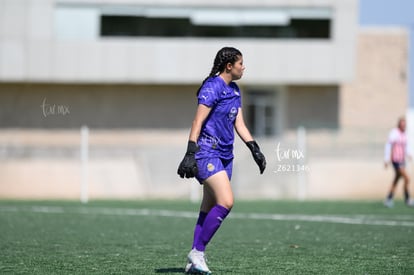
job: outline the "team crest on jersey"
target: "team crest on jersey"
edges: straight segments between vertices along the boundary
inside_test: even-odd
[[[215,170],[215,166],[211,163],[208,163],[207,165],[207,169],[210,173],[211,172]]]
[[[237,109],[236,107],[232,107],[228,115],[228,117],[231,121],[232,120],[236,117],[237,113]]]

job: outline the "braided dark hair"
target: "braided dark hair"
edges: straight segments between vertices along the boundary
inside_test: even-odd
[[[204,84],[209,78],[221,73],[225,70],[226,65],[229,63],[234,64],[242,55],[242,54],[238,49],[231,47],[224,47],[218,51],[215,58],[213,66],[210,73],[203,81],[197,92],[197,96],[198,96],[201,89]]]

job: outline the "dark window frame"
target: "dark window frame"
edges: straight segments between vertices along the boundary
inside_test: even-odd
[[[189,18],[183,18],[151,17],[127,15],[101,15],[100,20],[100,37],[185,37],[208,38],[250,38],[285,39],[330,39],[332,23],[330,19],[291,19],[290,24],[286,26],[276,25],[242,25],[238,26],[228,25],[213,25],[193,25]]]

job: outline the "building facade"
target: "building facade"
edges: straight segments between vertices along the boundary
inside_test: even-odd
[[[259,135],[273,135],[301,125],[312,128],[339,128],[339,85],[353,78],[355,61],[355,47],[357,23],[357,1],[298,0],[292,1],[229,1],[225,3],[221,1],[178,1],[171,0],[157,1],[131,0],[127,1],[19,0],[1,0],[0,73],[2,105],[0,127],[64,128],[77,127],[83,124],[101,128],[125,127],[130,128],[185,128],[194,109],[181,107],[194,105],[194,92],[211,67],[215,53],[222,47],[228,45],[239,48],[243,53],[247,69],[240,85],[244,91],[247,117],[252,130]],[[39,107],[46,98],[47,104],[68,105],[73,110],[70,120],[47,121],[39,115]],[[23,109],[27,116],[14,116],[14,112],[22,113]]]
[[[387,176],[376,167],[382,161],[382,145],[388,130],[405,109],[407,102],[407,33],[402,29],[359,29],[358,24],[358,0],[324,0],[222,1],[133,0],[0,0],[0,197],[76,198],[79,194],[79,184],[82,176],[79,170],[79,129],[83,124],[90,128],[89,190],[92,198],[117,198],[186,197],[195,192],[176,175],[176,167],[181,159],[196,106],[195,94],[201,82],[208,74],[217,51],[224,46],[234,46],[242,51],[246,68],[244,76],[238,83],[242,90],[244,115],[249,127],[262,146],[268,159],[268,172],[258,178],[255,165],[244,145],[237,141],[234,177],[235,195],[244,198],[291,198],[301,194],[311,198],[377,197],[383,192],[376,185]],[[295,159],[280,161],[276,151],[303,150],[296,141],[296,129],[302,125],[307,131],[305,159],[301,160],[302,173],[283,171],[277,174],[278,167],[293,167]]]

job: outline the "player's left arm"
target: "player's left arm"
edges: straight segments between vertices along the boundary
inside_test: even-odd
[[[238,113],[236,117],[235,124],[235,129],[240,138],[242,139],[250,150],[256,163],[259,167],[261,175],[262,174],[266,167],[266,160],[257,143],[253,138],[245,123],[242,112],[242,108],[239,108]]]
[[[253,141],[253,138],[245,123],[242,112],[242,108],[239,108],[238,111],[235,122],[235,129],[240,138],[246,143],[246,142]]]

